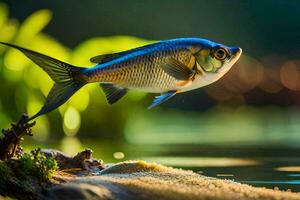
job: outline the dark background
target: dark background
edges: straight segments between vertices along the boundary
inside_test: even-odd
[[[97,36],[128,35],[154,40],[166,39],[180,37],[201,37],[228,44],[239,45],[243,48],[245,53],[257,57],[272,53],[282,54],[286,56],[299,56],[300,16],[300,2],[297,0],[265,0],[261,1],[245,0],[232,0],[228,1],[216,0],[191,0],[187,1],[177,0],[147,0],[143,1],[137,0],[88,0],[83,3],[79,0],[52,1],[52,0],[37,1],[33,0],[7,0],[3,1],[10,7],[11,16],[22,20],[35,11],[42,8],[47,8],[53,11],[53,19],[47,27],[45,31],[56,38],[64,44],[73,47],[81,41],[88,38]]]

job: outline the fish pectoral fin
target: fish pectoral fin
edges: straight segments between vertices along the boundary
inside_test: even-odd
[[[120,99],[126,94],[128,90],[126,88],[120,87],[110,83],[100,83],[100,86],[103,90],[106,96],[107,100],[109,104],[113,104],[117,102]]]
[[[193,80],[191,79],[189,80],[182,80],[177,82],[176,85],[180,87],[188,86],[188,85],[192,84]]]
[[[156,96],[154,100],[150,106],[149,105],[148,109],[151,109],[156,106],[159,105],[173,97],[178,92],[174,91],[170,91],[168,92],[161,94],[163,95],[157,96]]]
[[[179,80],[187,80],[191,78],[195,73],[194,71],[187,66],[182,63],[179,61],[173,58],[169,58],[161,64],[161,68],[168,74],[173,77]]]

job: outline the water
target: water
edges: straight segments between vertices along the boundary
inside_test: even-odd
[[[144,151],[138,151],[128,152],[128,156],[133,159],[141,159],[180,168],[192,170],[197,173],[207,176],[230,180],[255,186],[283,190],[290,190],[300,192],[300,157],[296,156],[300,154],[300,149],[294,148],[286,148],[282,147],[278,148],[270,147],[228,147],[221,147],[173,146],[169,146],[168,148],[162,149],[158,152],[152,151],[150,152],[144,149]],[[134,154],[144,154],[149,156],[138,156]],[[171,148],[171,151],[166,150]],[[145,148],[149,150],[150,147]]]
[[[298,160],[297,165],[299,166],[296,172],[290,171],[279,171],[275,169],[283,165],[286,167],[291,166],[297,164],[293,160],[287,161],[283,164],[277,161],[278,158],[275,158],[270,161],[259,165],[249,166],[245,166],[223,167],[217,167],[195,168],[189,168],[195,171],[200,170],[202,175],[224,179],[228,179],[233,180],[237,182],[244,183],[255,186],[270,188],[272,189],[277,188],[281,190],[287,190],[291,189],[293,191],[300,191],[300,163]]]

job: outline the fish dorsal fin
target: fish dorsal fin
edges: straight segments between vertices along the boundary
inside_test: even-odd
[[[94,63],[98,63],[99,64],[111,61],[119,57],[127,55],[133,52],[141,50],[146,48],[146,46],[141,46],[143,47],[140,47],[129,50],[113,53],[100,55],[90,58],[90,61]]]
[[[95,56],[91,58],[90,59],[91,62],[100,64],[103,63],[111,61],[116,58],[127,55],[134,52],[141,51],[145,50],[160,44],[160,42],[158,42],[156,43],[150,44],[142,46],[127,50],[119,52],[114,53],[106,54]]]
[[[109,104],[113,104],[123,97],[127,92],[127,89],[122,87],[120,87],[110,83],[100,83],[100,85],[104,92],[106,96],[107,100]]]
[[[170,91],[165,93],[164,93],[159,96],[156,96],[152,103],[148,108],[148,109],[152,109],[154,107],[159,105],[173,97],[176,93],[176,91]]]
[[[93,63],[104,63],[112,60],[124,54],[123,52],[119,52],[121,53],[116,53],[106,54],[100,55],[90,58],[90,61]]]
[[[169,58],[161,64],[161,68],[168,74],[179,80],[187,80],[191,77],[192,77],[195,72],[187,66],[182,63],[179,61],[173,58]]]

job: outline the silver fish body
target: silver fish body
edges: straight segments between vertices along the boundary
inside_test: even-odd
[[[2,44],[18,49],[39,66],[50,76],[55,83],[48,95],[45,103],[39,112],[28,119],[28,121],[55,109],[64,103],[77,91],[86,84],[95,82],[99,82],[105,94],[109,104],[113,104],[123,97],[129,89],[142,91],[152,93],[161,93],[161,95],[156,97],[149,108],[154,107],[166,101],[179,93],[184,92],[202,87],[216,81],[224,75],[240,57],[242,50],[238,47],[228,47],[224,45],[207,40],[198,38],[182,38],[177,39],[162,41],[123,52],[101,55],[91,58],[92,62],[97,63],[94,67],[86,68],[74,66],[34,51],[30,50],[11,44],[0,42]]]
[[[169,45],[161,44],[150,48],[147,52],[143,52],[137,55],[134,51],[125,57],[121,57],[110,62],[97,65],[95,67],[87,69],[84,73],[88,78],[88,82],[100,82],[113,83],[119,86],[130,89],[151,93],[161,93],[172,90],[177,90],[181,87],[178,85],[181,81],[170,75],[163,70],[160,65],[171,57],[192,68],[194,66],[193,55],[186,47],[181,47],[175,48]]]

